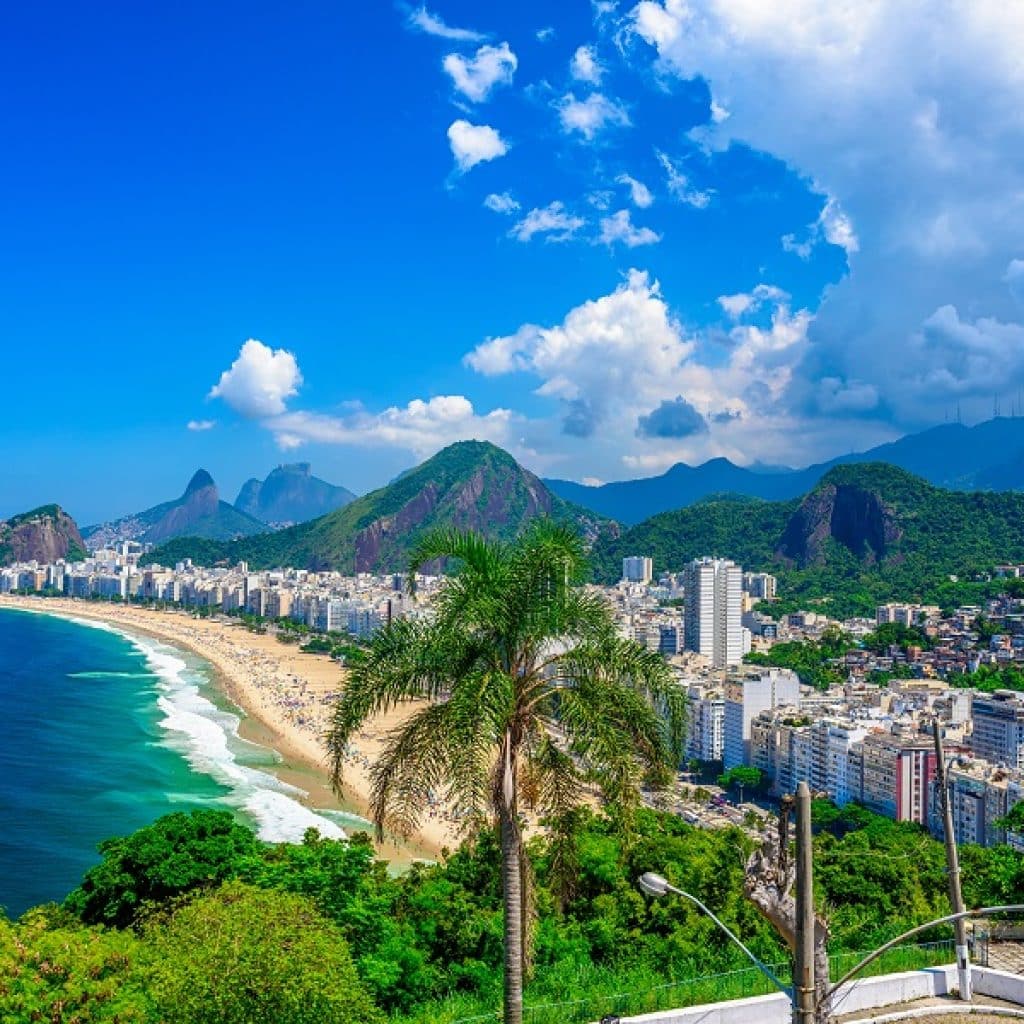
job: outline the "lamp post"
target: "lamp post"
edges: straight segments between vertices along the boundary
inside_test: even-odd
[[[778,989],[789,997],[791,992],[778,978],[771,969],[755,956],[751,950],[697,897],[671,884],[661,875],[651,872],[646,872],[638,880],[638,885],[644,892],[653,897],[661,897],[669,893],[683,897],[693,903],[723,931],[734,944],[738,946],[755,965]]]
[[[942,727],[937,717],[933,723],[933,730],[936,760],[936,777],[942,805],[944,841],[946,852],[950,902],[953,913],[960,916],[965,910],[961,887],[960,872],[957,848],[942,739]],[[972,999],[971,976],[965,918],[957,917],[954,922],[957,969],[960,999],[969,1003]]]

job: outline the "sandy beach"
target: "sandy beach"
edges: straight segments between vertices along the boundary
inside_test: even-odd
[[[370,790],[369,769],[380,750],[386,733],[412,713],[412,706],[370,720],[355,739],[344,772],[344,792],[342,801],[331,790],[327,768],[327,752],[323,741],[334,697],[343,689],[345,670],[325,655],[302,654],[296,645],[282,644],[275,636],[250,633],[240,624],[196,618],[188,613],[57,598],[37,598],[0,595],[0,607],[30,609],[71,618],[94,619],[134,632],[143,633],[194,653],[214,666],[216,682],[231,701],[245,713],[239,735],[277,750],[283,761],[274,773],[308,793],[303,802],[314,808],[339,808],[367,816]],[[407,841],[378,843],[379,854],[395,861],[436,857],[444,847],[454,848],[459,842],[458,826],[445,808],[438,806],[426,809],[419,831]]]

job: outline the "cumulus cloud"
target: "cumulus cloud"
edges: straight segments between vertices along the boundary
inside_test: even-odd
[[[637,425],[637,436],[647,438],[684,438],[709,431],[706,420],[691,403],[681,396],[677,395],[675,399],[663,401],[648,414],[639,417]]]
[[[767,302],[785,302],[789,297],[783,290],[775,286],[766,284],[759,284],[750,292],[719,296],[717,302],[728,316],[734,320],[757,310]]]
[[[656,155],[666,174],[666,186],[670,194],[679,202],[701,210],[711,202],[712,192],[693,188],[688,178],[678,167],[666,153],[656,150]]]
[[[302,378],[295,356],[285,349],[274,350],[257,339],[249,339],[243,345],[238,356],[229,369],[223,372],[218,382],[209,392],[209,398],[220,398],[241,415],[255,419],[279,415],[285,411],[287,399],[297,394]]]
[[[1003,389],[1024,385],[1017,354],[1008,348],[1018,337],[1021,315],[1005,273],[1024,236],[1024,67],[1020,60],[1024,7],[999,3],[911,0],[905,3],[799,0],[762,4],[739,0],[642,0],[630,10],[624,44],[636,58],[648,47],[658,74],[704,79],[726,117],[713,113],[700,138],[710,151],[738,143],[777,157],[825,197],[820,215],[807,229],[787,235],[783,245],[808,260],[826,243],[843,248],[851,271],[826,292],[811,326],[804,362],[793,376],[793,404],[863,410],[859,428],[846,424],[846,448],[864,443],[883,417],[905,430],[942,420],[941,394],[955,391],[980,411],[991,407],[993,358],[1002,352]],[[924,350],[935,365],[920,365]]]
[[[374,447],[393,447],[403,449],[423,458],[456,440],[477,439],[506,445],[510,439],[510,429],[515,417],[508,409],[498,408],[482,415],[476,411],[471,401],[462,395],[444,395],[425,400],[415,399],[403,406],[393,406],[376,413],[360,408],[345,416],[335,416],[306,411],[287,412],[266,422],[282,449],[291,449],[308,442]]]
[[[451,149],[459,171],[464,173],[480,163],[500,158],[508,152],[508,146],[496,129],[487,125],[475,125],[464,119],[458,119],[450,125],[447,133]]]
[[[483,205],[491,211],[505,215],[509,215],[517,211],[521,208],[521,204],[508,191],[501,193],[492,193],[487,195],[483,201]]]
[[[570,72],[573,78],[594,85],[599,85],[605,71],[603,64],[598,60],[595,48],[588,45],[581,45],[575,52],[570,62]]]
[[[680,460],[697,461],[719,454],[744,462],[757,458],[778,462],[779,447],[789,444],[806,415],[792,408],[788,397],[793,371],[805,353],[810,315],[807,310],[792,310],[785,292],[767,287],[752,289],[748,307],[762,302],[766,315],[757,323],[738,323],[715,342],[698,332],[688,332],[672,314],[658,284],[644,271],[633,269],[615,291],[572,308],[558,325],[548,326],[527,323],[511,334],[487,339],[465,356],[466,366],[487,377],[516,374],[535,378],[534,395],[554,403],[550,432],[546,433],[541,422],[530,427],[535,447],[562,451],[576,439],[588,440],[572,454],[576,472],[614,478],[626,471],[656,472]],[[688,412],[688,407],[718,410],[711,421]],[[842,448],[841,438],[825,430],[822,445]]]
[[[627,126],[631,123],[628,114],[622,105],[598,92],[591,93],[585,100],[578,100],[573,92],[568,92],[555,105],[558,111],[562,129],[568,134],[577,133],[590,143],[605,129],[611,126]]]
[[[537,41],[544,43],[549,41],[556,36],[556,31],[553,26],[545,26],[537,31],[535,34]]]
[[[657,243],[661,240],[661,236],[648,227],[637,227],[632,224],[630,210],[624,209],[618,211],[610,217],[602,218],[600,223],[601,233],[598,242],[611,246],[620,242],[630,248]]]
[[[1018,303],[1024,305],[1024,260],[1015,258],[1009,263],[1003,276],[1003,280],[1007,285],[1011,294]]]
[[[480,41],[486,38],[484,34],[473,30],[448,26],[440,17],[429,12],[424,5],[411,12],[408,21],[408,25],[417,30],[436,37],[452,40],[463,41]]]
[[[842,247],[848,257],[859,250],[859,241],[850,218],[843,212],[837,200],[828,196],[817,219],[809,225],[806,237],[802,241],[798,241],[794,232],[783,235],[781,241],[783,249],[794,253],[805,261],[809,259],[814,248],[822,239],[829,244]]]
[[[616,177],[615,182],[629,187],[631,201],[638,208],[645,209],[653,205],[654,197],[649,188],[642,182],[627,174],[623,173]]]
[[[543,235],[547,242],[562,242],[570,240],[586,223],[583,218],[570,214],[561,201],[554,201],[545,207],[531,209],[509,232],[509,236],[521,242],[528,242],[537,235]]]
[[[213,429],[216,425],[216,421],[207,419],[201,420],[193,420],[188,421],[186,425],[189,431],[198,432],[204,432]]]
[[[442,61],[443,68],[452,80],[454,86],[460,93],[473,102],[484,102],[497,85],[510,85],[519,62],[506,41],[497,46],[489,45],[481,46],[473,57],[469,58],[457,53],[448,54]]]

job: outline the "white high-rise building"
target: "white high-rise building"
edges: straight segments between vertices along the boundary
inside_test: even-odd
[[[731,680],[726,684],[723,726],[723,761],[726,769],[745,764],[751,764],[751,727],[754,720],[763,711],[770,711],[781,706],[799,707],[800,685],[798,676],[790,669],[771,668],[761,673]]]
[[[742,613],[742,568],[732,562],[722,559],[702,558],[691,562],[684,570],[685,607],[684,612],[684,643],[686,649],[700,653],[709,659],[714,667],[721,668],[741,663],[744,652]]]
[[[622,579],[627,582],[641,583],[645,584],[650,583],[653,577],[653,565],[652,558],[647,556],[630,556],[623,559],[622,564]]]

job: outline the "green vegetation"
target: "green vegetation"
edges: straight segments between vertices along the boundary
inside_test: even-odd
[[[195,828],[162,820],[130,837],[104,844],[104,860],[96,869],[107,881],[110,906],[127,906],[154,889],[151,876],[160,854],[178,862],[186,888],[139,906],[133,922],[119,929],[84,923],[72,911],[77,901],[33,910],[15,924],[0,918],[0,1021],[219,1024],[253,1021],[298,1024],[314,1020],[352,1024],[385,1018],[395,1024],[449,1024],[461,1018],[492,1014],[502,1001],[501,844],[487,827],[437,865],[416,865],[403,875],[393,876],[362,835],[340,843],[309,833],[301,845],[264,845],[252,838],[210,844],[199,838],[204,832],[224,838],[237,835],[227,812],[198,812]],[[535,872],[534,973],[525,991],[527,1007],[558,1003],[549,1013],[529,1013],[530,1024],[587,1022],[611,1010],[623,1014],[765,991],[747,973],[709,979],[750,965],[687,900],[646,900],[635,884],[640,873],[655,869],[703,900],[767,963],[786,964],[788,957],[774,931],[743,896],[743,863],[753,841],[741,830],[703,831],[667,814],[640,809],[627,838],[616,821],[581,811],[577,819],[578,883],[573,900],[559,903],[557,862],[552,841],[538,836],[527,842]],[[815,803],[817,900],[830,916],[836,965],[851,966],[852,953],[873,948],[915,924],[947,912],[943,846],[914,825],[894,823],[854,806],[841,809],[820,801]],[[961,850],[966,901],[971,907],[1024,901],[1024,858],[1005,847],[967,846]],[[879,966],[887,971],[926,964],[905,954]],[[125,857],[125,850],[150,850],[144,862]],[[938,928],[927,939],[944,939],[948,932]]]
[[[146,924],[145,936],[153,960],[146,989],[164,1024],[229,1024],[264,1021],[280,1024],[379,1024],[385,1019],[359,981],[345,939],[307,897],[279,891],[261,890],[233,880],[209,895],[184,904],[161,920],[158,916]]]
[[[1014,665],[1003,666],[981,665],[976,672],[969,674],[950,674],[947,680],[954,687],[977,690],[981,692],[990,693],[1002,689],[1024,692],[1024,670]]]
[[[749,795],[759,790],[766,791],[771,786],[771,781],[760,768],[750,766],[740,765],[732,768],[720,775],[717,781],[722,788],[733,788],[746,791]]]
[[[660,787],[669,781],[680,761],[688,701],[662,658],[632,641],[620,639],[606,601],[573,585],[586,568],[583,544],[576,530],[545,519],[533,524],[522,539],[510,546],[457,530],[426,534],[412,554],[410,577],[426,564],[453,559],[457,568],[436,597],[431,621],[399,619],[377,632],[367,655],[354,664],[327,737],[336,780],[340,778],[350,740],[368,719],[406,700],[427,699],[426,706],[390,735],[374,767],[371,812],[379,833],[386,827],[404,836],[412,832],[435,794],[448,793],[464,815],[500,823],[505,1024],[521,1024],[523,983],[531,968],[532,867],[521,829],[520,807],[531,806],[549,822],[552,894],[562,905],[573,899],[579,880],[577,825],[587,782],[597,785],[609,810],[626,830],[639,805],[641,782]],[[565,743],[556,742],[551,727],[556,720]]]
[[[824,690],[845,680],[846,674],[839,659],[849,650],[855,646],[852,638],[837,627],[828,627],[817,642],[808,640],[776,643],[766,652],[752,652],[745,656],[745,661],[750,664],[787,668],[796,672],[802,683]]]
[[[708,501],[656,516],[595,547],[596,578],[608,582],[618,579],[622,556],[640,551],[651,555],[659,568],[680,569],[692,558],[715,553],[730,557],[748,569],[776,572],[782,599],[768,608],[774,615],[816,606],[836,617],[873,613],[876,604],[893,599],[934,604],[944,608],[975,602],[994,588],[1005,589],[1007,581],[977,582],[975,578],[1003,560],[1024,560],[1024,495],[1013,492],[957,492],[941,490],[904,471],[881,463],[835,466],[805,498],[778,502],[736,499]]]
[[[547,514],[559,521],[575,523],[589,537],[608,530],[608,522],[557,497],[502,449],[483,441],[455,443],[383,488],[363,496],[321,518],[279,531],[219,544],[192,537],[175,539],[149,553],[146,563],[172,564],[187,557],[202,565],[247,561],[254,569],[285,565],[342,571],[404,569],[413,546],[431,529],[446,525],[485,530],[490,538],[508,541],[521,534],[531,518]]]

